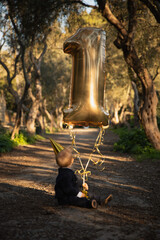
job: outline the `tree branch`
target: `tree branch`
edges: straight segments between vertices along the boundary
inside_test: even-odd
[[[39,62],[41,62],[44,55],[47,49],[47,45],[45,41],[44,46],[42,53],[41,53],[39,58],[38,59]]]
[[[153,3],[152,3],[148,0],[140,0],[152,13],[154,16],[157,22],[160,23],[160,4],[159,0],[155,0],[153,5]]]
[[[35,68],[37,73],[39,73],[40,69],[41,62],[44,55],[47,49],[47,45],[45,41],[44,46],[44,47],[39,57],[40,58],[36,58],[33,54],[33,52],[31,48],[30,54],[30,58]]]
[[[130,45],[132,42],[134,34],[134,32],[136,25],[136,10],[135,1],[133,0],[129,0],[127,1],[128,7],[129,20],[128,27],[128,34],[127,45]]]
[[[133,0],[128,0],[127,4],[128,4],[129,21],[128,27],[128,31],[129,33],[133,33],[136,23],[136,10],[135,1]]]
[[[10,81],[12,81],[15,77],[17,74],[17,66],[18,60],[20,56],[20,51],[19,53],[16,57],[15,60],[14,69],[14,73],[12,77],[11,76]]]
[[[36,99],[32,92],[32,89],[30,87],[28,90],[28,95],[31,99],[33,103]]]
[[[10,72],[6,64],[0,59],[0,63],[3,67],[7,73],[7,79],[9,86],[11,84],[12,80],[16,77],[17,73],[17,65],[20,54],[20,53],[16,56],[14,66],[14,72],[12,77],[10,76]]]
[[[30,57],[31,61],[34,65],[37,69],[37,67],[36,59],[33,54],[33,49],[31,47],[30,53]]]
[[[19,31],[15,23],[10,9],[9,8],[8,14],[9,12],[9,16],[11,20],[13,26],[16,34],[17,35],[19,44],[21,47],[22,49],[24,47],[22,42],[21,39]],[[9,5],[11,5],[10,0],[8,0]]]
[[[107,3],[106,2],[105,7],[102,14],[103,16],[104,17],[117,29],[120,34],[120,35],[122,39],[126,39],[127,35],[128,35],[127,31],[122,23],[114,16],[109,7],[109,4]]]
[[[90,5],[83,2],[79,0],[75,1],[77,0],[72,0],[74,1],[71,0],[71,3],[77,3],[83,5],[81,6],[89,7],[94,9],[98,9],[98,7],[94,5]]]
[[[27,88],[29,88],[30,84],[30,82],[27,75],[26,70],[24,57],[25,55],[25,49],[26,48],[22,47],[22,52],[21,56],[22,66],[24,77],[26,84],[27,86],[28,84]]]
[[[128,33],[124,26],[113,14],[110,9],[108,1],[105,4],[103,9],[101,9],[101,10],[103,17],[105,17],[110,24],[111,22],[111,26],[112,25],[118,30],[118,34],[117,38],[114,42],[115,46],[120,49],[122,46],[122,42],[126,42],[126,41],[128,38]]]
[[[156,70],[156,72],[154,76],[153,78],[152,76],[153,82],[159,74],[159,65]]]
[[[7,82],[9,78],[10,80],[10,72],[6,64],[0,59],[0,63],[7,73]]]
[[[10,76],[10,72],[6,64],[0,59],[0,63],[7,73],[7,76],[8,88],[10,92],[14,97],[16,102],[20,101],[19,100],[19,97],[16,91],[13,89],[12,84],[12,80],[16,77],[17,73],[17,67],[18,59],[20,55],[20,53],[16,56],[15,61],[14,68],[14,72],[12,77]]]

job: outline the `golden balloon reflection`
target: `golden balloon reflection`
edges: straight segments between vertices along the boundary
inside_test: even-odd
[[[72,36],[65,41],[63,48],[64,52],[72,55],[72,74],[71,79],[70,94],[69,109],[64,110],[64,122],[71,124],[86,126],[104,126],[108,125],[108,113],[105,112],[103,107],[104,97],[104,75],[105,53],[105,46],[106,36],[104,31],[100,29],[96,28],[87,27],[80,29]]]

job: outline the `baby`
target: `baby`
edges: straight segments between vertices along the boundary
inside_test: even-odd
[[[98,207],[98,204],[102,204],[102,202],[101,201],[99,202],[93,197],[86,198],[85,194],[84,193],[80,191],[80,187],[77,182],[77,177],[71,168],[72,165],[74,161],[74,159],[72,155],[72,148],[70,147],[71,148],[66,148],[64,149],[56,155],[56,161],[59,167],[58,171],[58,175],[56,179],[55,190],[57,200],[60,205],[72,205],[87,208],[94,208],[94,209]],[[111,201],[112,195],[108,195],[110,196],[104,200],[103,204],[107,204],[110,199]],[[88,186],[86,183],[81,185],[86,190],[88,190]]]

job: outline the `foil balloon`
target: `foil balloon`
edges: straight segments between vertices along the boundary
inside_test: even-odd
[[[105,46],[106,36],[104,31],[98,28],[85,27],[87,28],[81,28],[72,36],[65,41],[63,48],[64,52],[72,55],[72,74],[71,79],[70,94],[69,109],[64,110],[64,122],[69,124],[85,126],[104,126],[108,125],[108,114],[104,110],[103,106],[104,98],[104,75],[105,53]]]

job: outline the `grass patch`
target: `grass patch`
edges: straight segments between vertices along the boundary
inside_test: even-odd
[[[18,145],[12,140],[11,140],[9,135],[7,134],[0,134],[0,153],[4,153],[9,152],[16,146]]]
[[[144,130],[141,127],[140,129],[136,128],[129,129],[125,127],[123,127],[121,128],[113,129],[112,131],[118,134],[120,138],[119,141],[114,144],[114,151],[119,151],[124,153],[128,153],[134,156],[137,160],[141,161],[145,159],[160,159],[160,151],[157,150],[153,148],[151,144],[146,137]]]
[[[15,136],[14,142],[18,144],[16,145],[22,145],[33,144],[37,141],[39,140],[43,140],[45,138],[37,134],[35,135],[31,135],[29,134],[25,131],[20,131],[20,132],[19,134]]]
[[[141,161],[145,160],[146,159],[150,159],[154,161],[155,160],[156,160],[160,159],[160,151],[154,149],[154,151],[149,153],[138,154],[135,156],[136,160]]]
[[[9,152],[15,147],[21,145],[34,144],[36,141],[40,140],[38,141],[45,139],[45,138],[41,136],[36,134],[37,135],[29,135],[28,133],[24,131],[19,131],[21,132],[17,135],[16,135],[14,140],[11,140],[11,135],[9,131],[1,128],[0,131],[0,153],[4,153]]]

